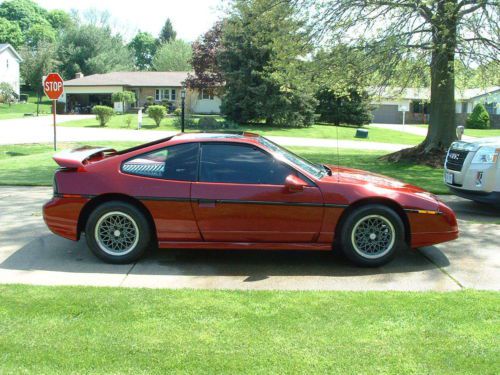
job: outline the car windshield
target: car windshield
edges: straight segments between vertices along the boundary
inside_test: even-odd
[[[280,146],[266,138],[262,137],[259,137],[259,143],[261,144],[273,152],[276,157],[287,160],[298,166],[305,171],[317,178],[321,178],[329,173],[327,168],[322,165],[313,163],[303,158]]]

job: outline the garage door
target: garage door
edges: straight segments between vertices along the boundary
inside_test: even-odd
[[[371,113],[373,114],[373,118],[372,122],[375,123],[398,124],[402,123],[401,114],[398,110],[398,105],[381,105]]]

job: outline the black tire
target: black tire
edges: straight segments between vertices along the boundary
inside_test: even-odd
[[[88,218],[85,229],[87,243],[92,252],[99,258],[109,263],[118,264],[124,264],[133,262],[139,259],[146,251],[151,241],[151,230],[148,221],[142,212],[136,206],[120,201],[110,201],[97,206]]]
[[[371,204],[355,208],[342,223],[340,234],[340,242],[341,248],[346,257],[358,266],[369,267],[376,267],[384,265],[393,259],[397,252],[406,247],[405,240],[405,232],[404,225],[399,215],[392,209],[386,206],[379,204]]]

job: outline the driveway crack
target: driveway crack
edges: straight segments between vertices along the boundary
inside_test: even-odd
[[[133,264],[127,272],[123,278],[119,285],[119,287],[122,287],[124,283],[129,275],[133,270],[137,263],[138,262],[134,262]]]
[[[457,279],[446,270],[435,262],[432,258],[428,256],[423,252],[419,249],[418,248],[418,252],[431,263],[435,265],[437,269],[439,269],[443,274],[447,276],[462,289],[463,289],[467,288]]]

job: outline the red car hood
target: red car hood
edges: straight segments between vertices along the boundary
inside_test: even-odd
[[[424,189],[389,177],[357,169],[328,165],[326,166],[332,170],[332,175],[324,177],[321,181],[328,182],[337,182],[349,184],[370,184],[377,187],[394,190],[401,190],[409,193],[426,192]]]

